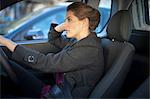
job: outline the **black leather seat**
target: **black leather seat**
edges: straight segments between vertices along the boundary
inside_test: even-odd
[[[102,45],[104,49],[105,67],[105,73],[103,77],[98,83],[94,90],[93,91],[90,96],[90,98],[114,98],[118,95],[125,78],[129,70],[132,59],[133,54],[135,49],[133,45],[128,42],[129,36],[130,38],[131,28],[131,18],[130,14],[128,10],[122,10],[120,11],[119,11],[113,16],[108,24],[107,30],[108,36],[107,38],[102,38]]]

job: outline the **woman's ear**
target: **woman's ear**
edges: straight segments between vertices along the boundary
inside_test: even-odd
[[[85,18],[84,21],[85,26],[89,27],[89,19],[87,18]]]

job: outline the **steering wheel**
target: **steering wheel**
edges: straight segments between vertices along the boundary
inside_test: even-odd
[[[4,51],[3,51],[1,47],[0,48],[0,62],[2,65],[2,66],[5,70],[8,75],[11,79],[13,81],[16,83],[17,83],[17,78],[15,73],[12,69],[10,64],[8,60],[9,60],[7,56]]]

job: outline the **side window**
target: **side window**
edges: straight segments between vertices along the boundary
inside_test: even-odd
[[[2,21],[4,21],[3,16],[1,15],[5,14],[4,15],[5,21],[6,19],[8,17],[5,17],[7,14],[3,12],[0,12],[0,31],[2,36],[3,35],[8,38],[13,40],[14,41],[22,41],[40,39],[47,39],[48,37],[47,33],[48,33],[50,26],[51,22],[54,21],[58,23],[60,23],[64,21],[65,14],[66,10],[66,8],[64,8],[70,3],[65,2],[59,5],[57,3],[57,8],[58,6],[63,8],[61,8],[56,10],[52,7],[56,7],[56,5],[50,6],[51,8],[50,14],[42,15],[40,16],[39,20],[32,20],[29,15],[34,12],[38,11],[39,10],[34,10],[36,9],[40,6],[38,5],[43,6],[44,4],[44,7],[40,8],[40,9],[44,9],[48,6],[49,7],[49,5],[48,5],[44,3],[34,3],[34,2],[30,4],[29,2],[21,2],[21,4],[18,3],[19,7],[13,6],[17,8],[17,9],[11,14],[10,11],[12,10],[8,10],[8,14],[10,14],[12,15],[15,14],[20,16],[18,19],[18,17],[11,22],[6,22],[6,25],[5,22],[1,22]],[[96,30],[96,33],[102,35],[106,34],[105,29],[105,27],[109,18],[111,9],[111,0],[100,0],[99,10],[101,14],[101,20],[99,25]],[[28,14],[24,14],[28,16],[24,17],[22,13],[22,12],[30,13]],[[7,20],[8,20],[13,16],[7,15],[10,17]],[[44,14],[42,13],[46,10],[40,12],[40,13]],[[13,10],[15,8],[9,8]],[[23,10],[27,10],[27,11],[25,11]],[[30,11],[28,11],[28,10],[32,10]],[[14,13],[14,12],[18,12],[16,13]],[[64,7],[61,6],[66,6]],[[22,7],[21,9],[19,8]]]
[[[32,26],[36,29],[40,29],[44,35],[44,39],[48,38],[48,33],[50,26],[51,22],[55,22],[58,23],[58,24],[63,22],[64,20],[65,15],[65,11],[62,11],[58,12],[49,16],[49,17],[45,19],[40,21],[41,22],[38,22]]]
[[[139,30],[150,31],[149,24],[150,24],[149,21],[150,16],[149,13],[148,9],[149,7],[148,6],[150,5],[150,1],[148,0],[143,0],[145,1],[141,0],[134,0],[132,4],[132,13],[133,23],[133,27],[135,30]]]
[[[48,38],[48,34],[47,36],[50,26],[51,22],[54,21],[58,23],[60,23],[64,21],[65,14],[66,8],[69,3],[64,1],[62,1],[56,2],[52,0],[51,2],[47,3],[47,1],[42,1],[42,2],[30,0],[26,1],[22,1],[14,4],[15,5],[9,6],[1,11],[0,12],[0,35],[2,35],[5,37],[14,41],[24,41],[31,40],[44,39]]]
[[[101,14],[101,18],[100,23],[96,30],[96,32],[98,35],[99,36],[104,36],[106,34],[105,27],[107,23],[108,19],[109,20],[111,8],[111,0],[100,0],[99,9],[99,10]]]
[[[58,24],[63,22],[64,20],[65,14],[65,10],[60,10],[59,12],[55,13],[52,14],[52,13],[48,15],[45,17],[41,17],[39,21],[37,21],[31,25],[30,26],[19,33],[20,35],[15,36],[13,40],[14,41],[19,41],[32,40],[43,39],[47,39],[48,37],[48,33],[50,26],[51,22],[54,22],[58,23]]]

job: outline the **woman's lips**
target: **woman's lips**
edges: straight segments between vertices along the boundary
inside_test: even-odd
[[[69,32],[69,30],[66,30],[66,32]]]

